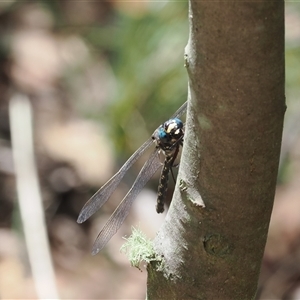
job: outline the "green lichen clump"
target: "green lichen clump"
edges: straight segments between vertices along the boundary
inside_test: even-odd
[[[145,234],[139,229],[132,227],[132,233],[129,238],[124,238],[127,242],[121,247],[120,251],[126,254],[130,261],[132,266],[138,268],[140,271],[140,265],[144,260],[147,264],[153,261],[161,260],[161,258],[157,257],[155,253],[153,245],[153,241],[147,238]]]

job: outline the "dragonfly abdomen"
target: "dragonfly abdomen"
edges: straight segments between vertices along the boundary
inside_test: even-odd
[[[165,198],[168,186],[169,174],[171,166],[170,167],[170,162],[172,159],[172,157],[168,158],[165,159],[164,165],[162,169],[158,187],[157,203],[156,208],[157,213],[163,213],[164,211],[164,206]]]

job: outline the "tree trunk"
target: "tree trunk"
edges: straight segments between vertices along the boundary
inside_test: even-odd
[[[284,1],[213,2],[190,0],[189,16],[190,20],[190,35],[185,57],[189,78],[189,101],[183,153],[172,204],[165,221],[155,241],[155,250],[163,259],[163,263],[153,262],[148,267],[148,299],[254,299],[266,240],[275,191],[285,108],[284,81]]]

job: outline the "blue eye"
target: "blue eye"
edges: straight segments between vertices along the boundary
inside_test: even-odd
[[[158,130],[158,137],[159,139],[163,139],[167,138],[168,134],[166,132],[163,127],[159,127]]]
[[[180,119],[176,118],[172,119],[175,121],[178,127],[179,128],[183,128],[183,123]]]

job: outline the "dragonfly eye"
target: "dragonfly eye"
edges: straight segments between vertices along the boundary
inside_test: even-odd
[[[157,130],[157,135],[158,139],[162,140],[168,138],[168,134],[163,127],[164,126],[160,126]]]

